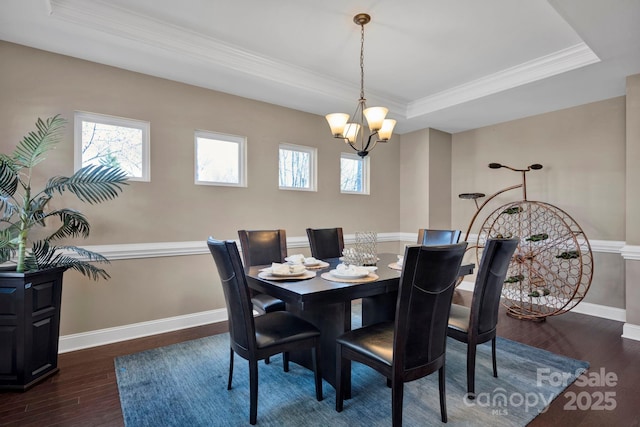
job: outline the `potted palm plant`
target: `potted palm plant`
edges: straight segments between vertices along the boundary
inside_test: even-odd
[[[42,189],[32,188],[35,167],[46,159],[46,155],[60,141],[66,121],[57,115],[44,120],[37,119],[36,130],[30,132],[20,141],[12,154],[0,154],[0,287],[0,330],[8,331],[0,341],[0,389],[13,389],[24,390],[57,371],[57,362],[62,276],[67,269],[74,269],[92,279],[109,278],[108,273],[94,263],[109,263],[105,256],[73,245],[57,245],[58,240],[88,236],[91,228],[87,219],[80,211],[70,208],[50,208],[49,204],[53,198],[64,193],[70,193],[83,203],[95,204],[116,198],[127,183],[127,174],[118,168],[102,165],[92,165],[81,168],[72,175],[50,177]],[[33,238],[37,229],[38,238]]]

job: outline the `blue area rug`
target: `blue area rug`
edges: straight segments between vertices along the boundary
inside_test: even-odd
[[[154,426],[231,426],[248,425],[249,399],[248,363],[236,355],[233,389],[227,392],[229,341],[227,333],[115,358],[115,368],[124,420],[127,427]],[[465,401],[466,383],[466,346],[450,339],[447,347],[446,386],[449,426],[525,426],[588,367],[588,363],[572,359],[505,339],[499,339],[497,344],[498,378],[492,376],[490,345],[481,345],[478,349],[476,372],[476,391],[478,395],[475,401]],[[352,364],[352,399],[345,401],[344,412],[335,412],[335,391],[331,385],[324,383],[324,401],[318,402],[315,398],[312,372],[294,363],[288,373],[282,371],[281,356],[273,356],[271,365],[259,364],[258,426],[391,426],[391,392],[382,376],[373,370],[357,363]],[[445,425],[440,422],[437,373],[405,385],[403,420],[405,426]],[[548,381],[560,377],[564,373],[567,381]]]

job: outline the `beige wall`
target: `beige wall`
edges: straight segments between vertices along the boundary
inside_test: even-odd
[[[91,238],[80,243],[87,245],[163,242],[205,241],[210,234],[218,238],[237,238],[237,229],[286,228],[288,237],[305,236],[305,228],[342,226],[347,234],[362,230],[393,233],[399,229],[399,141],[396,137],[387,144],[380,144],[371,155],[371,192],[370,196],[342,195],[339,191],[339,158],[345,144],[332,138],[324,117],[251,100],[0,41],[0,150],[9,153],[34,124],[37,117],[46,117],[59,113],[70,122],[62,142],[43,166],[46,175],[73,173],[73,112],[79,110],[149,121],[151,125],[151,183],[132,182],[118,200],[94,207],[73,203],[87,215],[92,225]],[[198,256],[114,261],[108,270],[113,277],[110,281],[94,283],[71,271],[65,275],[61,335],[70,334],[225,307],[218,290],[213,263],[209,256]],[[248,140],[248,189],[194,185],[194,132],[199,129],[246,136]],[[277,145],[282,142],[318,147],[318,192],[280,191],[277,184]]]
[[[451,180],[452,174],[451,170],[452,164],[452,136],[453,135],[430,128],[429,137],[430,148],[429,165],[429,171],[430,175],[429,184],[429,223],[423,227],[435,229],[449,229],[451,226]]]
[[[627,181],[626,204],[626,223],[627,245],[634,245],[636,254],[635,259],[627,259],[625,263],[626,275],[627,323],[634,325],[640,325],[640,201],[640,81],[640,74],[627,77],[626,88],[626,177]]]
[[[96,207],[75,204],[91,219],[92,235],[85,245],[203,241],[209,236],[235,239],[237,228],[286,228],[289,237],[304,237],[304,228],[342,226],[348,235],[360,230],[416,232],[418,227],[453,227],[465,230],[474,211],[473,202],[457,199],[458,193],[479,191],[489,193],[520,181],[517,173],[486,168],[491,161],[522,168],[538,161],[545,169],[528,174],[529,199],[547,201],[570,213],[583,228],[590,239],[624,241],[640,206],[633,190],[625,193],[625,179],[638,179],[637,158],[640,146],[639,75],[627,80],[627,101],[622,97],[451,135],[430,128],[395,137],[389,144],[380,144],[371,155],[371,196],[343,195],[339,194],[339,154],[346,147],[331,137],[323,117],[7,43],[0,41],[0,150],[10,152],[38,118],[60,113],[72,122],[74,109],[151,121],[151,183],[132,183],[118,200]],[[61,335],[76,333],[222,308],[224,304],[218,285],[214,266],[209,255],[185,256],[114,261],[110,267],[111,281],[92,282],[72,271],[65,274]],[[193,185],[193,130],[200,129],[247,136],[249,157],[248,189]],[[629,303],[629,297],[638,295],[634,268],[626,268],[627,286],[625,299],[625,265],[619,254],[595,254],[595,279],[585,301],[627,309],[628,322],[640,324],[640,308]],[[277,190],[277,147],[280,142],[318,146],[318,193]],[[46,163],[44,176],[73,173],[73,132],[69,125],[64,140]],[[488,211],[521,195],[515,191],[494,201]],[[404,242],[384,242],[379,250],[401,251]],[[625,124],[636,145],[625,147]],[[639,245],[640,233],[633,232],[626,243]]]
[[[625,241],[625,97],[620,97],[607,100],[460,133],[453,135],[453,180],[452,221],[454,226],[465,227],[475,210],[473,202],[457,198],[459,193],[480,192],[489,195],[500,189],[521,182],[520,174],[505,169],[493,170],[486,166],[493,161],[520,169],[539,162],[545,168],[527,173],[527,199],[543,201],[555,205],[571,215],[591,239]],[[523,196],[519,189],[500,196],[490,205],[494,208]]]
[[[400,230],[409,233],[417,233],[418,228],[449,229],[451,221],[451,134],[432,129],[425,129],[402,135],[401,139],[400,162]]]
[[[490,169],[486,166],[493,161],[519,169],[538,162],[545,168],[527,173],[527,199],[550,203],[565,211],[580,225],[589,239],[625,241],[625,97],[612,99],[460,133],[453,135],[452,159],[452,226],[465,231],[476,209],[473,201],[460,199],[456,196],[461,193],[478,192],[490,195],[501,189],[521,182],[521,174],[504,169]],[[584,301],[619,308],[625,308],[623,258],[618,254],[594,254],[594,279]],[[477,234],[486,216],[505,203],[522,198],[522,191],[518,189],[502,194],[487,205],[470,231]]]
[[[400,147],[400,186],[399,190],[400,198],[400,231],[416,233],[418,228],[428,227],[429,221],[429,155],[430,151],[429,140],[429,129],[425,129],[402,135]]]
[[[640,74],[638,74],[627,78],[626,87],[626,138],[627,142],[626,147],[626,177],[627,181],[626,198],[627,208],[626,226],[627,244],[632,245],[640,245],[640,197],[638,196],[640,187]]]

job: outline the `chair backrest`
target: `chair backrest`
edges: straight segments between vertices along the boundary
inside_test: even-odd
[[[317,229],[307,228],[306,230],[310,246],[312,256],[318,259],[333,258],[342,256],[344,245],[343,231],[342,228],[331,228]]]
[[[505,278],[513,255],[519,242],[518,238],[510,239],[487,239],[482,255],[477,275],[471,306],[469,330],[479,334],[490,332],[495,329],[497,324],[500,299]]]
[[[207,243],[218,270],[224,294],[228,317],[229,332],[233,348],[241,354],[254,352],[256,348],[255,327],[253,315],[253,309],[245,274],[236,243],[232,241],[220,241],[209,237]]]
[[[396,311],[394,345],[394,369],[398,372],[416,370],[416,373],[430,364],[436,363],[445,355],[448,321],[453,294],[459,270],[467,245],[464,241],[460,244],[436,246],[410,246],[405,249],[403,268],[400,280]]]
[[[273,262],[284,263],[287,256],[286,235],[286,231],[282,229],[274,230],[239,230],[238,232],[245,268],[252,266],[271,264]]]
[[[418,234],[417,244],[422,245],[443,245],[454,244],[458,243],[460,238],[461,232],[460,230],[445,230],[423,229],[419,229]]]

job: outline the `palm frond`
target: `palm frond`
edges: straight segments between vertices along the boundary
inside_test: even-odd
[[[55,255],[55,246],[51,246],[48,241],[44,240],[33,242],[30,254],[29,252],[25,259],[25,271],[30,271],[51,266],[51,262]]]
[[[14,255],[17,249],[14,240],[14,236],[9,229],[0,230],[0,263],[6,262],[11,259]]]
[[[8,198],[4,197],[0,197],[0,210],[2,213],[1,219],[9,221],[12,217],[17,213],[21,210]]]
[[[44,191],[46,194],[51,195],[55,192],[63,193],[66,190],[77,196],[79,200],[92,204],[99,203],[116,198],[122,190],[122,185],[128,185],[126,173],[118,168],[101,165],[90,165],[80,169],[70,177],[54,177],[50,179]]]
[[[104,269],[100,268],[88,263],[69,257],[64,257],[57,262],[56,266],[69,268],[77,271],[85,276],[89,277],[93,280],[97,280],[100,278],[107,280],[111,277]]]
[[[77,210],[67,208],[50,210],[49,203],[54,196],[68,191],[77,197],[80,201],[95,204],[116,198],[127,184],[127,174],[120,169],[103,165],[93,165],[82,168],[69,177],[51,177],[43,189],[31,189],[32,168],[46,159],[46,155],[61,139],[66,121],[58,115],[44,120],[37,118],[36,128],[24,137],[11,155],[0,154],[0,227],[0,262],[15,257],[17,273],[55,267],[72,268],[93,279],[110,277],[105,271],[91,264],[95,262],[109,263],[102,255],[73,246],[56,247],[50,243],[58,239],[88,237],[91,228],[87,218]],[[30,232],[39,225],[45,226],[45,219],[55,217],[52,234],[42,240],[30,242]]]
[[[39,220],[43,222],[47,218],[52,217],[56,217],[60,220],[61,224],[59,228],[48,236],[46,240],[52,241],[68,237],[81,237],[85,238],[89,236],[90,230],[90,225],[86,217],[79,211],[72,209],[58,209],[60,210],[52,211],[40,217]]]
[[[44,220],[46,217],[45,209],[51,198],[51,196],[43,195],[38,197],[31,199],[30,204],[26,212],[30,219],[31,224],[40,224],[41,226],[45,226]]]
[[[75,252],[78,256],[83,258],[85,262],[87,261],[108,264],[110,264],[110,262],[107,258],[100,254],[80,247],[74,246],[57,246],[57,249],[63,251],[67,251]]]
[[[3,154],[0,157],[0,197],[7,198],[13,196],[16,192],[19,181],[19,177],[17,171],[18,169],[11,158]]]
[[[88,277],[94,280],[101,278],[106,279],[111,277],[105,270],[90,263],[90,262],[109,263],[108,259],[100,254],[81,248],[74,246],[54,246],[45,240],[43,241],[34,242],[31,253],[25,259],[25,270],[38,270],[53,267],[62,267],[75,270]],[[65,254],[70,251],[75,252],[78,256]]]
[[[45,155],[61,138],[66,120],[57,115],[44,120],[38,118],[36,125],[37,130],[29,132],[18,145],[14,153],[14,161],[23,167],[30,168],[36,165],[45,159]]]

